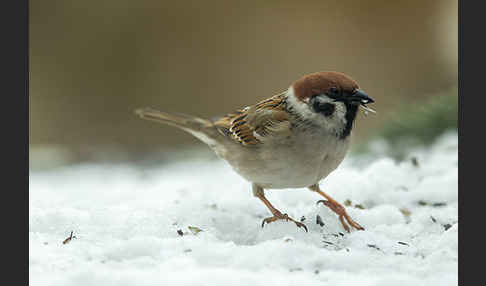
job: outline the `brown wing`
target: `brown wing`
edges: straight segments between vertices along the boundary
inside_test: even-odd
[[[286,106],[285,96],[285,92],[277,95],[252,106],[247,107],[230,114],[226,115],[214,122],[214,124],[221,133],[244,145],[249,146],[257,145],[264,142],[270,133],[281,135],[286,135],[290,130],[290,123],[288,120],[288,114],[285,110]]]

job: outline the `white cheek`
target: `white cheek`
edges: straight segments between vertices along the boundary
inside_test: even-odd
[[[331,132],[340,133],[345,128],[346,122],[345,116],[346,112],[346,108],[343,102],[335,102],[332,99],[325,97],[321,99],[325,102],[327,101],[334,104],[335,104],[335,111],[331,116],[327,117],[312,111],[308,103],[308,99],[301,101],[295,96],[294,91],[292,87],[290,87],[287,92],[288,99],[288,103],[297,113],[302,115],[302,117],[310,120],[314,122],[319,126],[321,126]]]

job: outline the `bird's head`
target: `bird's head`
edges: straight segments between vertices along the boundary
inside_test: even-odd
[[[318,72],[303,76],[292,84],[289,89],[291,105],[295,107],[296,111],[300,113],[306,118],[319,122],[327,127],[339,129],[339,125],[343,125],[341,133],[343,137],[347,137],[351,131],[352,125],[359,107],[361,106],[366,110],[370,110],[365,105],[375,102],[359,86],[357,82],[350,77],[342,73],[330,71],[331,72]]]

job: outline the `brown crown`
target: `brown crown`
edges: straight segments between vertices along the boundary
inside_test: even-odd
[[[330,72],[318,72],[306,75],[296,81],[292,84],[294,91],[295,96],[301,100],[305,100],[315,94],[327,93],[330,88],[334,87],[340,90],[351,93],[355,90],[359,88],[357,82],[348,76],[342,73],[338,72],[328,71]]]

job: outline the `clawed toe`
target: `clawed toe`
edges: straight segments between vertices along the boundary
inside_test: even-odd
[[[308,232],[308,230],[305,224],[304,224],[300,222],[294,221],[294,222],[299,228],[302,227],[303,227],[306,232]]]
[[[348,216],[345,217],[348,223],[353,227],[358,230],[364,230],[366,229],[353,220]]]
[[[265,218],[262,222],[262,228],[264,225],[266,221],[267,224],[280,219],[284,219],[287,221],[293,221],[299,228],[303,227],[307,233],[308,231],[307,227],[303,224],[303,223],[295,221],[294,219],[290,218],[287,214],[283,214],[272,205],[265,197],[263,192],[263,188],[255,184],[253,184],[254,190],[255,195],[266,205],[273,215],[273,217],[271,217]]]
[[[317,204],[321,203],[328,207],[338,215],[340,221],[347,232],[351,232],[349,227],[344,220],[345,219],[349,225],[358,230],[365,230],[363,227],[349,217],[349,216],[346,212],[343,206],[342,206],[336,202],[336,203],[331,202],[327,200],[320,200],[315,203]]]
[[[320,203],[324,204],[324,205],[328,206],[329,201],[325,200],[319,200],[316,202],[316,206],[317,205]]]
[[[270,223],[278,219],[278,218],[274,216],[275,217],[268,217],[264,219],[263,218],[262,224],[262,228],[263,228],[265,223],[269,224]]]
[[[308,232],[306,225],[291,218],[286,214],[277,214],[272,217],[270,217],[263,219],[262,223],[262,227],[264,227],[264,224],[267,223],[267,224],[273,222],[277,220],[284,220],[289,221],[289,220],[295,223],[298,228],[303,227],[306,232]]]

